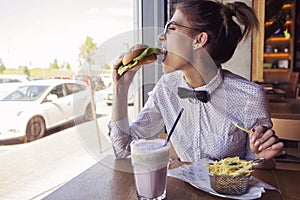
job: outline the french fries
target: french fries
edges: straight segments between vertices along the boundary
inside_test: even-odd
[[[237,122],[233,122],[234,125],[241,130],[250,134],[254,134],[255,133],[251,130],[246,129],[240,126],[239,126]]]
[[[258,163],[253,163],[253,161],[248,161],[240,159],[238,158],[240,157],[229,157],[219,161],[215,161],[212,163],[206,163],[205,166],[210,170],[208,171],[212,174],[218,175],[233,176],[235,177],[240,176],[250,176],[251,172],[253,172],[252,167]]]

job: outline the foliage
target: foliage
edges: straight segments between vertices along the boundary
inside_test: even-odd
[[[57,64],[57,59],[55,59],[53,63],[50,63],[50,67],[48,68],[53,69],[59,69],[58,62]]]
[[[65,68],[66,69],[70,70],[71,68],[71,67],[70,63],[66,63]]]
[[[105,64],[104,66],[104,70],[110,70],[111,68],[112,67],[108,64]]]
[[[97,46],[96,43],[93,43],[93,39],[90,37],[88,35],[84,43],[79,49],[80,50],[79,55],[78,62],[79,60],[79,67],[81,67],[84,61],[87,60],[90,65],[94,63],[94,58],[92,58],[92,57]]]
[[[32,78],[51,78],[60,76],[63,77],[70,77],[74,76],[75,72],[71,70],[57,69],[34,68],[30,68],[29,70],[31,79]],[[4,74],[18,74],[23,75],[24,73],[24,69],[22,68],[9,68],[5,70]]]
[[[0,74],[4,74],[3,73],[6,69],[6,68],[3,62],[2,61],[1,57],[0,60]]]
[[[24,66],[23,71],[25,75],[30,76],[30,72],[27,66]]]

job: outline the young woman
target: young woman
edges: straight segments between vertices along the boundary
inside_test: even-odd
[[[242,40],[258,27],[258,21],[252,9],[243,3],[238,2],[223,4],[216,1],[206,0],[189,0],[179,4],[172,18],[166,25],[164,31],[159,37],[163,47],[166,52],[162,61],[164,74],[155,87],[149,94],[149,98],[135,121],[129,125],[127,114],[127,98],[128,88],[134,76],[136,71],[130,71],[119,77],[116,71],[121,61],[115,63],[114,80],[114,98],[112,118],[109,124],[110,136],[117,159],[130,155],[130,141],[139,138],[149,138],[157,135],[164,125],[169,132],[180,110],[184,108],[182,115],[171,138],[172,143],[177,154],[182,161],[196,161],[202,158],[219,159],[236,156],[245,159],[264,158],[268,160],[274,157],[283,147],[283,143],[279,142],[273,130],[271,130],[272,125],[265,100],[265,95],[261,87],[239,76],[221,68],[221,64],[229,60],[232,56],[238,44]],[[232,122],[236,122],[240,125],[253,131],[253,135],[239,130]]]

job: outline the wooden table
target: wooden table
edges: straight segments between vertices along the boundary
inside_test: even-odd
[[[65,184],[44,198],[46,200],[82,200],[82,199],[86,200],[95,199],[116,200],[120,199],[125,200],[132,200],[137,199],[135,185],[131,167],[129,159],[119,160],[115,160],[111,157],[107,157]],[[300,171],[278,170],[280,169],[268,170],[255,169],[254,176],[267,183],[281,190],[281,195],[279,191],[270,190],[266,190],[261,199],[275,200],[280,199],[289,200],[300,199]],[[197,189],[187,183],[172,177],[167,177],[167,199],[172,200],[180,200],[187,199],[191,200],[202,199],[223,199]]]

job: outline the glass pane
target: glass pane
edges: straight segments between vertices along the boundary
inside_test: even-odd
[[[47,193],[58,186],[68,181],[97,162],[100,156],[108,151],[112,151],[107,126],[111,116],[112,107],[106,97],[111,96],[112,74],[111,65],[113,60],[133,44],[134,14],[134,0],[111,0],[107,1],[91,0],[78,1],[64,0],[46,0],[42,1],[30,0],[24,1],[13,0],[9,1],[0,1],[0,24],[1,28],[0,47],[0,99],[29,81],[34,85],[25,101],[16,101],[27,91],[21,90],[10,96],[13,100],[0,101],[0,158],[1,162],[0,169],[6,179],[0,186],[5,193],[0,193],[0,199],[40,199]],[[49,95],[50,91],[59,83],[64,87],[54,93],[58,95]],[[134,99],[130,97],[129,116],[133,113],[135,104]],[[9,80],[18,80],[18,83],[9,83]],[[67,95],[62,98],[57,98],[62,95]],[[35,90],[37,86],[42,89]],[[29,181],[33,187],[28,186]],[[16,74],[21,75],[16,79]]]

